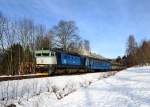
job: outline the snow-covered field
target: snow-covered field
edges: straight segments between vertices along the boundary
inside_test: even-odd
[[[130,68],[126,70],[120,72],[114,76],[96,82],[91,85],[87,88],[82,88],[79,90],[75,92],[64,98],[57,103],[56,103],[54,107],[150,107],[150,67],[139,67],[137,68]]]
[[[145,66],[147,67],[137,67],[129,68],[118,73],[114,76],[113,76],[99,80],[100,78],[99,74],[92,74],[81,76],[69,76],[69,79],[66,77],[59,79],[54,78],[52,79],[52,83],[47,83],[53,88],[47,89],[50,91],[45,91],[41,90],[38,95],[34,95],[30,92],[29,92],[31,96],[27,97],[21,98],[21,100],[11,101],[18,107],[150,107],[150,66]],[[44,89],[46,89],[45,84],[41,84],[46,82],[41,82],[42,81],[46,81],[41,79],[40,78],[40,85],[43,86],[43,87],[39,89],[43,89],[45,87]],[[23,94],[23,96],[28,96],[28,94]],[[30,83],[34,82],[33,81],[33,80],[29,82]],[[30,89],[34,90],[34,88],[29,87],[31,88]],[[52,85],[53,82],[56,85]],[[57,87],[56,84],[60,84]],[[29,80],[25,80],[23,81],[27,81]],[[20,90],[20,88],[17,89]]]
[[[37,107],[37,103],[39,106],[39,98],[43,97],[43,100],[45,99],[46,101],[53,102],[58,101],[69,94],[75,91],[81,87],[86,87],[90,85],[90,84],[103,78],[104,77],[106,77],[111,74],[108,72],[104,73],[96,73],[80,75],[65,76],[49,77],[43,78],[39,78],[20,80],[16,80],[10,81],[0,82],[0,107],[12,104],[19,104],[20,106],[33,107],[31,106]],[[43,107],[41,104],[40,107]],[[41,101],[43,102],[45,101]],[[48,99],[50,100],[47,100]]]

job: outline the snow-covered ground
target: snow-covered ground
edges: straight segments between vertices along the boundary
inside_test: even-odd
[[[38,94],[27,99],[23,99],[19,101],[17,100],[15,104],[18,107],[150,107],[150,66],[145,66],[147,67],[135,67],[124,70],[111,77],[98,80],[98,74],[96,75],[92,74],[84,76],[84,78],[79,76],[75,77],[71,77],[69,82],[67,86],[68,88],[59,88],[54,87],[53,89],[53,93],[50,91],[45,91]],[[55,84],[63,84],[62,79],[58,80]],[[79,83],[83,83],[79,85],[73,85]],[[68,94],[64,95],[65,91]],[[95,81],[90,81],[88,80],[93,80]],[[79,80],[80,82],[78,82],[78,78]],[[64,87],[64,84],[63,86],[60,87]],[[63,96],[60,98],[58,97]],[[93,75],[95,76],[90,76]],[[81,81],[85,80],[82,82]]]
[[[37,107],[37,104],[35,103],[39,103],[39,96],[41,101],[41,97],[47,101],[47,99],[50,99],[48,101],[51,102],[58,101],[69,94],[75,91],[81,87],[86,87],[90,85],[90,84],[103,78],[104,77],[106,77],[111,74],[108,72],[105,73],[96,73],[80,75],[64,76],[51,77],[39,78],[30,79],[20,80],[16,80],[10,81],[0,82],[0,107],[5,105],[9,105],[15,103],[23,106],[30,107],[28,106],[33,107],[31,106]],[[44,106],[39,106],[42,107]],[[44,98],[48,98],[46,99]]]
[[[150,107],[150,67],[139,67],[137,68],[130,68],[126,70],[124,70],[115,75],[115,76],[101,80],[95,83],[94,83],[87,88],[82,88],[79,90],[75,92],[64,98],[57,103],[56,103],[54,107]]]

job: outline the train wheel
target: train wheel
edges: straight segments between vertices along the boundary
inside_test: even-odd
[[[50,69],[49,67],[48,74],[51,75],[55,74],[56,68],[55,67],[51,67]]]
[[[51,75],[53,71],[51,68],[48,70],[48,75]]]

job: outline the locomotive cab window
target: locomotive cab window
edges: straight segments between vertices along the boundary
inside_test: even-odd
[[[41,56],[41,53],[36,53],[36,56]]]
[[[49,56],[49,53],[42,53],[42,56]]]

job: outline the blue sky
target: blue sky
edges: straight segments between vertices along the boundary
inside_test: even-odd
[[[150,0],[0,0],[0,11],[1,11],[6,15],[11,18],[17,19],[16,18],[24,17],[32,19],[37,23],[44,24],[49,28],[58,23],[58,21],[62,19],[65,20],[74,20],[80,31],[79,33],[83,39],[86,39],[90,41],[92,51],[96,52],[96,53],[106,57],[114,58],[125,53],[125,51],[127,39],[130,34],[134,34],[137,41],[139,41],[143,39],[149,39],[150,37]]]

